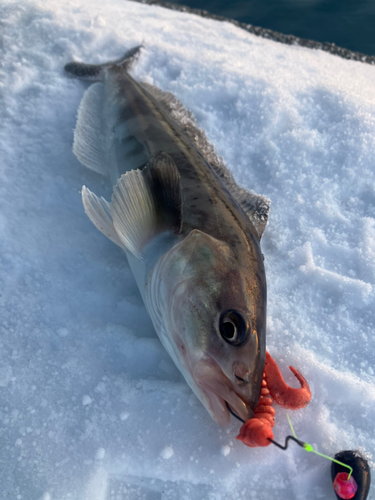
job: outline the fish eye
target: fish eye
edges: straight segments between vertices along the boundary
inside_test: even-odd
[[[220,333],[223,339],[228,343],[234,346],[240,346],[246,341],[248,337],[249,327],[248,323],[242,315],[238,311],[232,310],[228,310],[221,315],[219,322],[219,327]]]

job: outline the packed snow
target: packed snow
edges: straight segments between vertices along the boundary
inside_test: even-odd
[[[225,429],[219,428],[193,394],[159,342],[122,251],[97,231],[83,212],[80,190],[83,184],[109,200],[112,191],[107,180],[80,165],[71,150],[78,105],[88,84],[66,77],[62,67],[72,59],[95,63],[114,59],[141,42],[145,47],[132,73],[134,77],[175,93],[193,114],[240,184],[270,198],[272,203],[269,224],[262,239],[268,283],[268,321],[267,348],[278,363],[288,383],[296,386],[288,365],[301,369],[314,393],[309,407],[290,414],[297,436],[328,456],[344,449],[360,449],[373,468],[375,392],[375,67],[314,50],[282,44],[256,37],[232,25],[158,7],[125,1],[53,0],[14,2],[5,0],[0,7],[1,31],[1,77],[0,290],[0,482],[1,498],[23,500],[137,500],[334,499],[329,472],[331,463],[292,444],[286,452],[273,447],[251,450],[235,439],[240,426],[235,420]],[[285,411],[276,405],[275,439],[281,443],[290,432]]]

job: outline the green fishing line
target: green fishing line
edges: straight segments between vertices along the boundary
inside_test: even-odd
[[[291,429],[294,437],[297,439],[297,436],[296,435],[289,416],[287,413],[287,418]]]
[[[352,467],[337,460],[331,457],[325,455],[315,450],[314,449],[311,444],[305,443],[304,442],[303,447],[307,452],[312,452],[319,456],[320,456],[338,464],[350,470],[347,480],[349,480],[353,472],[353,471]],[[298,439],[296,435],[289,416],[287,413],[287,418],[294,437]]]

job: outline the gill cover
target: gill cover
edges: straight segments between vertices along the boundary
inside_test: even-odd
[[[241,268],[228,244],[198,230],[193,230],[185,239],[176,245],[160,259],[150,274],[146,286],[146,296],[147,306],[154,322],[163,332],[160,338],[189,384],[215,420],[222,425],[229,423],[229,412],[226,406],[226,402],[244,419],[250,418],[259,399],[265,356],[264,335],[258,335],[259,322]]]

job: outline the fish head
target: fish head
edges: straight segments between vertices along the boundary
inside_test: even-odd
[[[259,278],[263,269],[263,259],[258,270],[251,260],[245,262],[238,259],[228,244],[198,230],[193,230],[187,237],[168,252],[161,260],[155,277],[161,285],[159,289],[159,314],[162,318],[163,330],[161,339],[190,386],[219,425],[227,425],[231,419],[227,404],[243,421],[252,417],[259,398],[265,359],[265,281]]]

